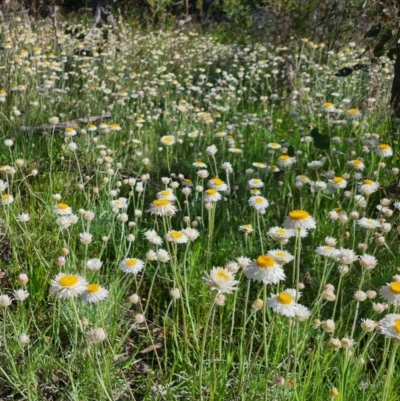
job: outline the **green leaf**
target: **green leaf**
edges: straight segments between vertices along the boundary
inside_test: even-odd
[[[379,33],[381,29],[381,23],[378,23],[378,24],[374,26],[369,30],[365,33],[364,38],[369,38],[376,37]]]
[[[310,134],[314,140],[314,146],[320,149],[329,149],[330,147],[330,139],[328,135],[325,135],[321,134],[317,128],[314,128],[311,132],[311,134]]]

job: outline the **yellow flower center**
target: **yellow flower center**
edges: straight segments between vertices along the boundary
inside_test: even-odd
[[[309,218],[310,217],[309,213],[303,210],[295,210],[289,213],[289,217],[293,220],[305,220]]]
[[[287,230],[286,232],[286,229],[277,229],[276,232],[277,234],[282,235],[286,234]]]
[[[290,305],[293,301],[292,297],[289,294],[285,293],[280,293],[277,298],[278,302],[285,305]]]
[[[394,330],[398,333],[400,333],[400,319],[396,319],[395,321]]]
[[[362,161],[357,159],[356,159],[351,162],[356,165],[361,165],[362,163]]]
[[[282,161],[286,161],[290,159],[290,156],[286,155],[283,155],[278,158]]]
[[[173,142],[173,138],[171,137],[167,137],[163,138],[163,141],[168,143],[172,143]]]
[[[347,113],[351,115],[355,115],[359,113],[358,109],[349,109]]]
[[[65,203],[59,203],[57,206],[59,209],[64,210],[68,209],[69,207],[69,205]]]
[[[328,252],[332,252],[334,249],[334,248],[329,246],[325,246],[324,249],[324,250]]]
[[[285,252],[276,252],[276,257],[285,258],[287,256]]]
[[[9,194],[5,194],[3,195],[2,196],[2,200],[6,200],[4,201],[9,200],[10,196]]]
[[[379,147],[381,150],[387,150],[391,148],[389,145],[385,144],[380,144]]]
[[[217,192],[217,190],[213,189],[210,189],[206,190],[206,193],[209,195],[215,195]]]
[[[308,177],[304,175],[302,175],[298,177],[300,178],[298,179],[303,180],[307,180]]]
[[[170,204],[169,200],[165,199],[159,199],[154,201],[153,200],[153,205],[157,207],[164,207],[169,205]]]
[[[373,181],[371,180],[367,179],[363,181],[363,184],[368,185],[372,185],[373,183]]]
[[[215,178],[210,181],[212,181],[214,185],[223,185],[224,183],[221,179],[217,178]]]
[[[275,262],[273,258],[270,256],[266,255],[262,255],[258,257],[256,261],[257,265],[262,268],[272,268],[275,266]]]
[[[117,200],[115,201],[114,202],[115,207],[116,206],[120,206],[121,204],[121,202]]]
[[[247,229],[251,229],[253,227],[249,224],[245,225],[243,225],[243,228]]]
[[[261,204],[262,202],[263,204],[264,199],[261,197],[257,197],[254,199],[255,203]]]
[[[341,183],[345,180],[341,177],[334,177],[333,180],[333,182],[337,183]]]
[[[271,143],[270,146],[273,147],[279,147],[281,146],[277,143]]]
[[[135,259],[127,259],[125,262],[125,264],[129,267],[133,267],[137,265],[137,260]]]
[[[221,270],[216,273],[216,277],[219,279],[226,281],[229,279],[229,274],[225,271]]]
[[[87,288],[87,292],[92,294],[95,293],[99,292],[101,288],[101,286],[100,285],[95,283],[90,283],[92,284],[88,284]]]
[[[68,132],[72,132],[75,130],[71,127],[69,127],[65,130]]]
[[[171,231],[170,234],[171,237],[175,239],[179,239],[183,237],[183,233],[182,233],[178,231]]]
[[[72,287],[77,284],[78,280],[78,277],[75,275],[68,275],[61,277],[59,280],[59,284],[64,287]]]
[[[324,108],[331,108],[333,105],[333,103],[329,102],[325,102],[323,105]]]
[[[162,191],[159,193],[163,196],[169,196],[170,195],[170,191],[166,190]]]
[[[400,294],[400,282],[392,282],[389,287],[392,292],[396,294]]]

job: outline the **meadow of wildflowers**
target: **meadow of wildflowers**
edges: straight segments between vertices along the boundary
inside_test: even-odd
[[[125,24],[121,41],[110,34],[106,41],[100,32],[93,32],[82,41],[67,35],[47,21],[31,26],[18,19],[0,25],[0,147],[0,236],[0,399],[27,400],[366,400],[398,400],[400,379],[397,367],[400,336],[399,171],[398,135],[400,126],[388,107],[388,91],[392,77],[389,59],[344,78],[334,74],[357,60],[370,65],[363,49],[351,43],[339,52],[326,51],[324,45],[295,39],[285,47],[274,48],[266,43],[222,44],[210,35],[179,31],[154,31],[149,33]]]

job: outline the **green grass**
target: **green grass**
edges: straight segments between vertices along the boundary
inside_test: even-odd
[[[377,326],[371,333],[361,329],[362,318],[377,322],[397,309],[392,303],[380,314],[372,303],[389,303],[378,293],[383,286],[394,281],[400,259],[397,249],[399,212],[396,190],[399,164],[398,130],[387,104],[392,72],[377,64],[342,79],[334,73],[354,61],[363,49],[350,47],[337,54],[326,53],[323,47],[304,40],[281,49],[258,43],[222,44],[209,35],[173,31],[145,33],[126,24],[124,41],[119,41],[111,34],[106,42],[100,32],[82,42],[59,30],[57,46],[52,25],[44,22],[32,27],[17,21],[3,27],[0,35],[3,99],[0,105],[2,198],[0,228],[1,294],[13,298],[10,306],[3,297],[0,318],[0,399],[42,400],[274,400],[369,400],[397,400],[397,340],[384,337]],[[237,258],[246,257],[253,261],[275,249],[284,249],[295,257],[283,267],[287,279],[265,286],[236,264]],[[88,304],[78,296],[68,299],[57,298],[54,281],[60,272],[84,278],[88,283],[98,283],[109,292],[106,299]],[[317,222],[306,237],[279,243],[267,233],[270,228],[283,225],[291,210],[305,209]],[[377,268],[367,271],[358,260],[349,264],[347,274],[339,274],[340,261],[318,255],[315,251],[329,237],[336,239],[336,247],[376,256]],[[310,310],[310,317],[301,322],[273,311],[265,301],[287,289],[297,289],[303,294],[298,302]],[[110,110],[111,118],[96,121],[96,132],[82,122],[72,138],[51,127],[42,133],[19,130],[19,126],[40,126],[56,115],[61,122],[101,115]],[[148,212],[151,204],[167,187],[176,198],[172,215],[161,217]],[[254,178],[263,182],[260,192],[270,205],[259,213],[250,203],[249,181]],[[218,177],[229,186],[217,203],[204,202],[209,179]],[[195,227],[201,235],[193,241],[177,245],[167,240],[167,232]],[[364,206],[355,200],[365,179],[379,182],[378,190],[366,198]],[[128,258],[144,261],[144,268],[136,274],[124,273],[119,266]],[[56,221],[60,202],[72,207],[73,221]],[[310,125],[331,139],[327,149],[312,139]],[[369,231],[356,223],[363,216],[379,221],[379,227]],[[376,152],[378,144],[390,144],[394,155],[382,159]],[[273,168],[286,153],[297,160],[289,167]],[[203,278],[217,266],[225,267],[209,286]],[[102,259],[101,269],[92,272],[85,264],[92,258]],[[335,190],[330,182],[336,176],[347,180],[346,188]],[[144,235],[149,230],[155,230],[163,244],[150,243]],[[345,116],[350,108],[360,109],[361,119],[350,121]],[[30,293],[26,301],[15,300],[14,291],[23,288]],[[357,172],[347,162],[361,158],[366,168]],[[210,176],[200,175],[193,163],[202,160]],[[230,294],[220,286],[229,279],[238,281]],[[93,329],[103,329],[107,337],[93,342]],[[369,298],[360,302],[354,299],[355,291],[368,291]],[[166,262],[154,255],[160,248],[166,250],[170,259]],[[160,138],[172,134],[176,143],[166,147]],[[337,112],[327,114],[322,104],[332,101]],[[324,331],[327,319],[334,319],[335,331]],[[127,208],[115,208],[115,201],[125,197]],[[91,233],[90,244],[81,243],[81,233]],[[253,227],[249,235],[238,229],[245,224]],[[16,218],[24,212],[31,218],[26,223]],[[320,160],[320,169],[309,168],[308,163]],[[85,211],[94,212],[93,221],[85,219]],[[22,285],[19,274],[27,274],[29,281]],[[213,144],[218,150],[213,156],[207,148]],[[256,162],[267,165],[263,170],[253,166]],[[316,180],[328,187],[316,189]],[[14,85],[24,85],[24,90],[14,90]],[[379,202],[389,206],[378,211]],[[102,121],[112,128],[101,129]]]

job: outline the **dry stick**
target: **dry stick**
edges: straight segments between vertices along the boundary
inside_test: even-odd
[[[46,124],[38,126],[24,126],[18,127],[18,130],[23,132],[32,131],[41,133],[45,133],[50,130],[54,130],[63,131],[68,127],[79,128],[79,123],[88,123],[93,122],[107,118],[111,117],[111,112],[107,112],[103,114],[98,116],[94,116],[87,118],[80,118],[73,120],[68,121],[64,123],[59,123],[54,125],[50,124]]]

